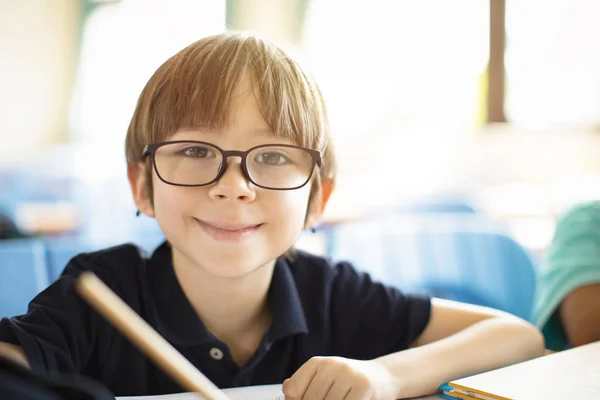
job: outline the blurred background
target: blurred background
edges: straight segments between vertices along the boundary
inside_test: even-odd
[[[38,247],[35,291],[54,279],[74,253],[132,240],[150,250],[163,239],[153,219],[137,218],[126,178],[124,138],[138,95],[153,72],[172,54],[201,37],[231,29],[258,33],[292,52],[316,76],[328,103],[335,142],[340,161],[339,184],[331,200],[323,224],[316,234],[303,234],[297,246],[336,258],[349,258],[378,277],[396,285],[497,307],[528,317],[536,269],[553,236],[556,217],[570,205],[600,197],[600,49],[595,42],[600,35],[600,2],[589,0],[396,0],[0,0],[0,209],[6,219],[5,237],[37,240]],[[22,261],[16,267],[0,254],[0,266],[27,282]],[[481,275],[479,287],[474,276]],[[515,291],[525,292],[523,299]]]

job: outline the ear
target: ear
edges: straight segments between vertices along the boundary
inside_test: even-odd
[[[133,197],[138,210],[142,213],[153,218],[155,217],[154,211],[148,191],[148,186],[146,169],[146,165],[142,162],[138,163],[132,163],[128,164],[127,171],[128,178]]]
[[[333,190],[333,184],[331,180],[326,180],[321,184],[320,197],[318,192],[316,197],[311,202],[305,224],[305,229],[315,226],[321,219],[323,215],[326,206],[329,200],[331,194]]]

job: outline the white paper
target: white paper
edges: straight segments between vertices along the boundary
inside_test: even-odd
[[[233,400],[284,400],[284,397],[282,393],[282,385],[265,385],[261,386],[253,386],[237,388],[226,389],[222,390]],[[195,393],[180,393],[176,394],[173,394],[150,396],[117,397],[117,399],[124,400],[202,400],[205,398],[200,395]]]

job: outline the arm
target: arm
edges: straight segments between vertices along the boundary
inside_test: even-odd
[[[305,364],[289,379],[284,382],[283,390],[287,400],[307,399],[388,400],[421,396],[435,393],[440,385],[457,378],[497,368],[541,356],[544,350],[544,342],[541,334],[535,327],[516,317],[486,308],[442,300],[434,299],[430,321],[423,332],[414,342],[412,348],[367,361],[361,361],[338,357],[314,357]]]
[[[369,277],[343,265],[338,265],[339,284],[330,299],[334,324],[331,333],[332,347],[328,354],[338,357],[312,357],[284,382],[283,391],[287,400],[303,399],[388,400],[435,393],[440,385],[450,380],[540,356],[543,352],[543,337],[533,326],[518,318],[493,309],[437,299],[430,300],[419,296],[408,296],[396,290],[371,281]]]
[[[18,346],[8,343],[4,342],[0,342],[0,356],[12,361],[16,362],[28,368],[30,368],[29,362],[22,347]]]
[[[432,314],[427,327],[414,343],[411,349],[382,357],[375,360],[386,367],[397,381],[398,392],[403,397],[413,397],[434,393],[440,385],[454,379],[516,363],[540,356],[544,350],[543,338],[537,329],[521,319],[495,310],[437,299],[432,300]]]
[[[576,289],[566,296],[560,307],[560,317],[567,336],[573,346],[578,346],[594,342],[600,340],[600,283],[597,283],[584,286]]]

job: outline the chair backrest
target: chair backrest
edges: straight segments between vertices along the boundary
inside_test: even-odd
[[[439,218],[424,220],[420,218],[400,218],[391,215],[387,218],[344,224],[333,229],[330,235],[330,256],[335,260],[345,259],[351,261],[359,268],[370,272],[375,278],[408,291],[426,292],[434,296],[497,308],[529,320],[531,316],[535,286],[535,269],[531,259],[525,249],[495,226],[480,219],[465,218]]]
[[[434,198],[423,199],[419,201],[413,201],[386,207],[378,207],[378,209],[373,213],[377,215],[394,213],[419,214],[438,214],[465,213],[472,214],[479,213],[479,211],[471,202],[466,199],[450,197],[432,197]]]
[[[45,258],[45,247],[43,241],[36,239],[0,240],[0,317],[19,315],[26,312],[28,303],[42,290],[48,286],[49,281]]]

